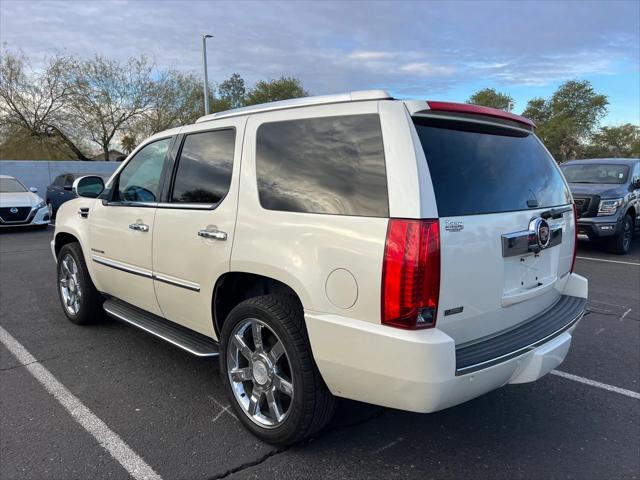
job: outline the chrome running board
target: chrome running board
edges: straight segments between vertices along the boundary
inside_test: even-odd
[[[212,339],[199,333],[133,306],[117,299],[113,298],[105,301],[103,305],[104,310],[109,316],[132,325],[166,341],[194,355],[201,357],[213,357],[219,355],[218,343]]]

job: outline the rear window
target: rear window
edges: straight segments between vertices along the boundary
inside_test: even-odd
[[[571,197],[553,159],[546,151],[541,143],[533,134],[517,130],[462,122],[416,117],[414,121],[427,161],[436,197],[438,212],[440,217],[496,213],[557,206],[570,203]]]
[[[568,183],[583,183],[606,184],[624,184],[627,180],[629,167],[624,165],[598,164],[574,164],[560,166]]]
[[[380,120],[377,114],[354,115],[313,118],[265,123],[257,129],[256,162],[259,197],[262,207],[270,210],[343,215],[388,217],[387,183]]]

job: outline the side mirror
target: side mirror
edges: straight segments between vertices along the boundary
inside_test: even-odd
[[[85,176],[76,179],[73,184],[72,190],[78,197],[97,198],[104,189],[104,182],[102,178],[98,176]]]
[[[35,193],[39,192],[37,191],[39,190],[35,187],[31,187],[29,188],[30,192]]]

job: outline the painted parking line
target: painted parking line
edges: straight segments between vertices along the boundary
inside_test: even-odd
[[[576,256],[577,259],[596,261],[611,263],[624,264],[629,265],[640,266],[640,262],[635,262],[619,261],[606,259],[591,257]]]
[[[622,388],[606,384],[596,381],[575,375],[565,372],[556,370],[552,370],[550,373],[557,376],[570,380],[585,384],[594,387],[602,389],[623,395],[636,399],[640,400],[640,393]]]
[[[69,413],[74,419],[78,423],[95,438],[98,443],[136,480],[162,480],[160,476],[114,432],[101,420],[94,414],[41,364],[13,337],[4,328],[0,327],[0,341],[35,378]]]

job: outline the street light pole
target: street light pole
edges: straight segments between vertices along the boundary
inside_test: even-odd
[[[211,38],[214,36],[209,34],[204,34],[202,40],[203,45],[202,48],[203,57],[204,79],[204,105],[205,115],[208,115],[210,113],[210,109],[208,93],[208,79],[207,64],[206,41],[207,38]]]

